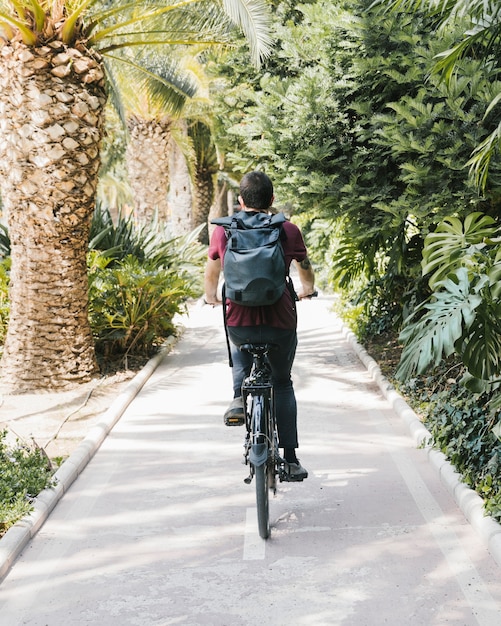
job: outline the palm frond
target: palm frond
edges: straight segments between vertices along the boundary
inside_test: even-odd
[[[126,114],[125,109],[121,95],[121,85],[119,81],[115,76],[109,64],[105,62],[104,65],[107,84],[108,88],[107,90],[109,98],[109,102],[116,112],[125,130],[126,128]]]
[[[150,2],[143,0],[123,7],[118,6],[111,10],[93,16],[92,25],[88,26],[90,44],[103,52],[142,44],[165,45],[228,42],[231,36],[231,30],[227,14],[221,8],[220,4],[201,0],[192,0],[188,2],[174,3]]]
[[[15,16],[3,11],[0,11],[0,27],[5,25],[11,29],[13,33],[18,30],[24,43],[27,45],[35,45],[37,38],[36,34],[24,20],[19,19]]]
[[[470,173],[473,177],[478,187],[483,190],[486,188],[488,180],[490,162],[495,153],[498,151],[501,145],[501,123],[499,123],[495,130],[488,135],[475,149],[466,165],[470,166]]]
[[[271,54],[273,43],[269,33],[268,23],[269,19],[266,3],[262,0],[223,0],[223,4],[232,21],[241,28],[250,44],[251,52],[251,56],[255,64],[259,65],[262,60]]]
[[[139,104],[140,100],[151,103],[150,110],[143,113],[153,113],[160,110],[165,114],[176,114],[181,110],[187,99],[195,95],[196,87],[191,77],[182,72],[178,63],[169,55],[153,54],[150,49],[148,53],[142,50],[136,56],[121,54],[105,54],[106,64],[111,81],[118,86],[121,92],[121,99],[128,108],[136,109],[141,108]]]
[[[498,56],[500,45],[501,23],[501,19],[491,20],[490,18],[482,20],[471,29],[465,32],[462,40],[454,46],[436,55],[437,61],[433,69],[434,72],[442,75],[448,85],[457,71],[459,62],[470,53],[473,51],[478,55],[478,49],[481,48],[483,58],[487,61],[489,58]]]

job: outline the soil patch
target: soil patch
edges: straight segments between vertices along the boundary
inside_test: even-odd
[[[384,333],[377,336],[372,337],[368,340],[364,342],[364,346],[368,353],[378,364],[383,375],[389,380],[393,378],[401,356],[402,348],[398,341],[398,335],[395,333]]]

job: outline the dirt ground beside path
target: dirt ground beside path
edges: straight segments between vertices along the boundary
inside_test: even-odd
[[[17,440],[28,443],[36,442],[39,447],[44,449],[50,459],[60,462],[68,457],[85,437],[94,424],[126,387],[138,372],[129,370],[97,379],[74,390],[56,393],[44,393],[0,396],[0,429],[8,431],[7,442],[13,444]]]
[[[58,465],[68,458],[112,404],[126,389],[148,361],[146,357],[142,360],[138,358],[130,369],[110,373],[69,391],[12,395],[3,394],[0,386],[0,430],[7,430],[7,442],[13,444],[18,440],[30,444],[34,443],[45,451],[48,457]],[[174,321],[178,334],[169,338],[162,349],[166,355],[176,344],[184,332],[189,313],[175,316]]]

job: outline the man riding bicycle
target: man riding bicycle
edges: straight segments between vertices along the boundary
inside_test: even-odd
[[[261,306],[249,306],[241,305],[227,299],[227,327],[233,364],[232,372],[234,398],[225,414],[225,423],[244,423],[244,410],[241,394],[242,381],[249,374],[252,364],[252,357],[249,353],[240,351],[239,346],[250,343],[270,343],[276,346],[268,355],[271,368],[274,388],[277,425],[280,447],[283,448],[289,479],[300,481],[307,477],[308,473],[296,456],[298,445],[297,422],[297,408],[291,373],[297,345],[297,314],[293,290],[286,288],[276,304]],[[285,221],[282,226],[284,232],[281,242],[288,271],[292,261],[296,262],[301,288],[298,294],[299,298],[313,295],[315,278],[300,229],[289,221]],[[274,200],[273,185],[269,177],[261,171],[252,171],[243,177],[240,184],[240,194],[238,200],[242,211],[250,213],[268,213]],[[224,264],[227,236],[225,229],[217,225],[211,237],[205,274],[205,301],[211,305],[222,304],[217,295],[220,274]]]

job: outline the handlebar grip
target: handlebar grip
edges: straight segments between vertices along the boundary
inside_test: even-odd
[[[310,294],[306,295],[301,297],[301,299],[311,299],[314,297],[318,297],[318,291],[316,290]]]

